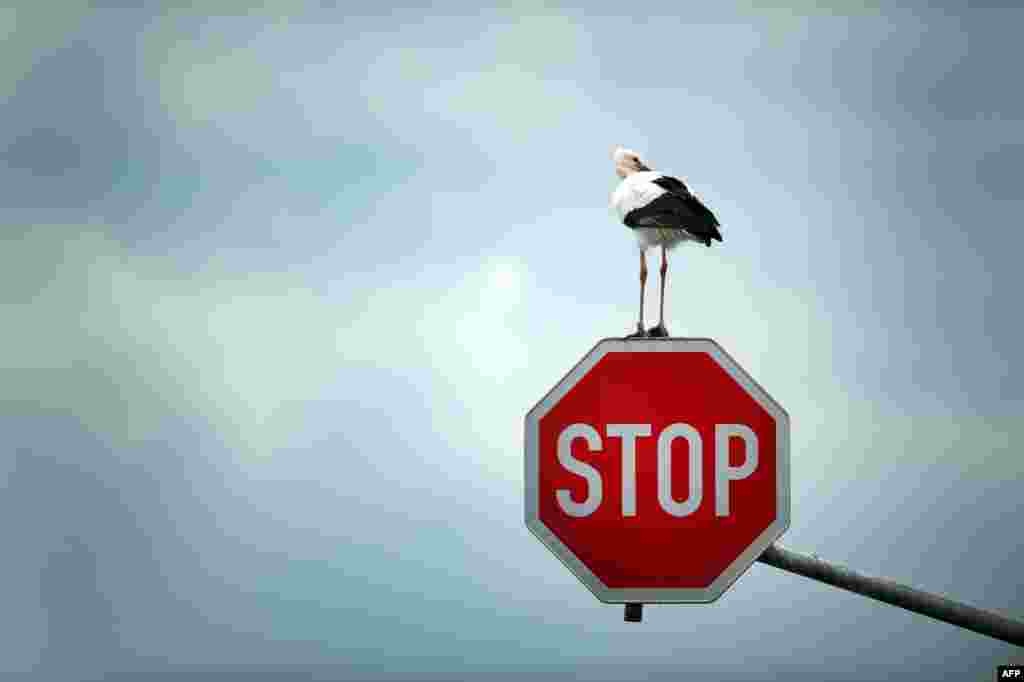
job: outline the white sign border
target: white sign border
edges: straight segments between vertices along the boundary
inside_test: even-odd
[[[575,574],[580,581],[603,603],[709,603],[718,599],[756,560],[760,555],[788,529],[790,521],[790,421],[788,413],[716,342],[706,338],[625,339],[607,338],[600,341],[527,414],[525,420],[525,523],[531,532]],[[777,518],[740,554],[708,588],[608,588],[539,518],[538,478],[539,474],[539,422],[605,355],[614,352],[698,352],[708,354],[774,418],[776,424],[777,500]]]

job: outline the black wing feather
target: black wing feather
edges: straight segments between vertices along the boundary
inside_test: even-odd
[[[671,193],[680,193],[681,195],[688,196],[691,194],[686,185],[679,179],[669,176],[661,176],[651,181],[655,184]]]
[[[631,227],[664,227],[684,229],[706,245],[710,246],[711,240],[723,241],[718,228],[720,224],[716,217],[698,198],[693,195],[682,181],[670,176],[661,176],[651,181],[667,192],[644,207],[636,209],[626,216],[626,224]]]

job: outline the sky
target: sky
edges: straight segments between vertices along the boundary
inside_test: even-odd
[[[433,8],[300,2],[98,5],[68,0],[58,10],[28,1],[0,6],[0,530],[1,675],[34,680],[163,679],[679,679],[989,679],[995,666],[1022,659],[1014,647],[756,563],[713,605],[650,606],[641,625],[623,623],[621,607],[600,604],[523,524],[523,420],[527,411],[600,339],[633,331],[638,271],[632,234],[610,212],[613,143],[639,150],[654,168],[683,177],[720,217],[724,241],[711,249],[682,248],[671,255],[665,321],[674,336],[713,337],[787,410],[792,423],[792,512],[782,544],[977,605],[1023,617],[1020,484],[1024,476],[1024,328],[1020,314],[1024,148],[1024,92],[1018,86],[1021,9],[865,8],[862,3],[649,3],[586,8],[525,1],[505,10],[452,2]]]

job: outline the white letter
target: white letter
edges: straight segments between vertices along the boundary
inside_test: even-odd
[[[758,441],[755,433],[747,426],[739,424],[718,424],[715,429],[716,469],[716,516],[728,516],[730,512],[729,497],[729,482],[746,478],[756,469],[758,462]],[[742,465],[738,467],[731,467],[729,463],[729,441],[730,437],[739,437],[744,441],[745,449],[745,459]]]
[[[616,436],[622,438],[622,513],[623,517],[636,515],[636,437],[641,436],[651,436],[651,426],[647,424],[608,424],[606,428],[609,437]]]
[[[658,441],[658,497],[661,507],[668,513],[677,517],[687,516],[698,508],[702,499],[702,442],[699,433],[690,425],[683,423],[669,425],[660,435]],[[689,448],[689,494],[685,502],[679,503],[673,499],[671,488],[672,476],[671,447],[672,441],[677,438],[686,438]]]
[[[585,439],[591,452],[598,451],[602,446],[600,436],[594,428],[586,424],[577,423],[569,426],[560,434],[557,447],[557,458],[564,468],[586,479],[587,483],[587,498],[581,503],[573,502],[569,489],[557,489],[556,494],[557,501],[565,513],[574,517],[586,517],[595,511],[602,501],[602,480],[599,472],[593,466],[572,457],[571,444],[574,439],[581,437]]]

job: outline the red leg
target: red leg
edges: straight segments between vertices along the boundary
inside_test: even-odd
[[[640,251],[640,281],[641,285],[640,296],[640,306],[638,331],[643,331],[644,307],[644,302],[645,288],[647,277],[647,269],[645,252],[642,248]]]
[[[666,276],[668,267],[667,260],[667,247],[662,246],[662,260],[660,270],[661,281],[660,282],[661,295],[660,302],[659,323],[659,327],[664,327],[664,303]]]
[[[628,335],[626,338],[639,338],[646,337],[647,333],[644,329],[643,323],[644,317],[644,306],[645,288],[647,276],[647,267],[644,249],[640,249],[640,304],[639,319],[636,332]]]

